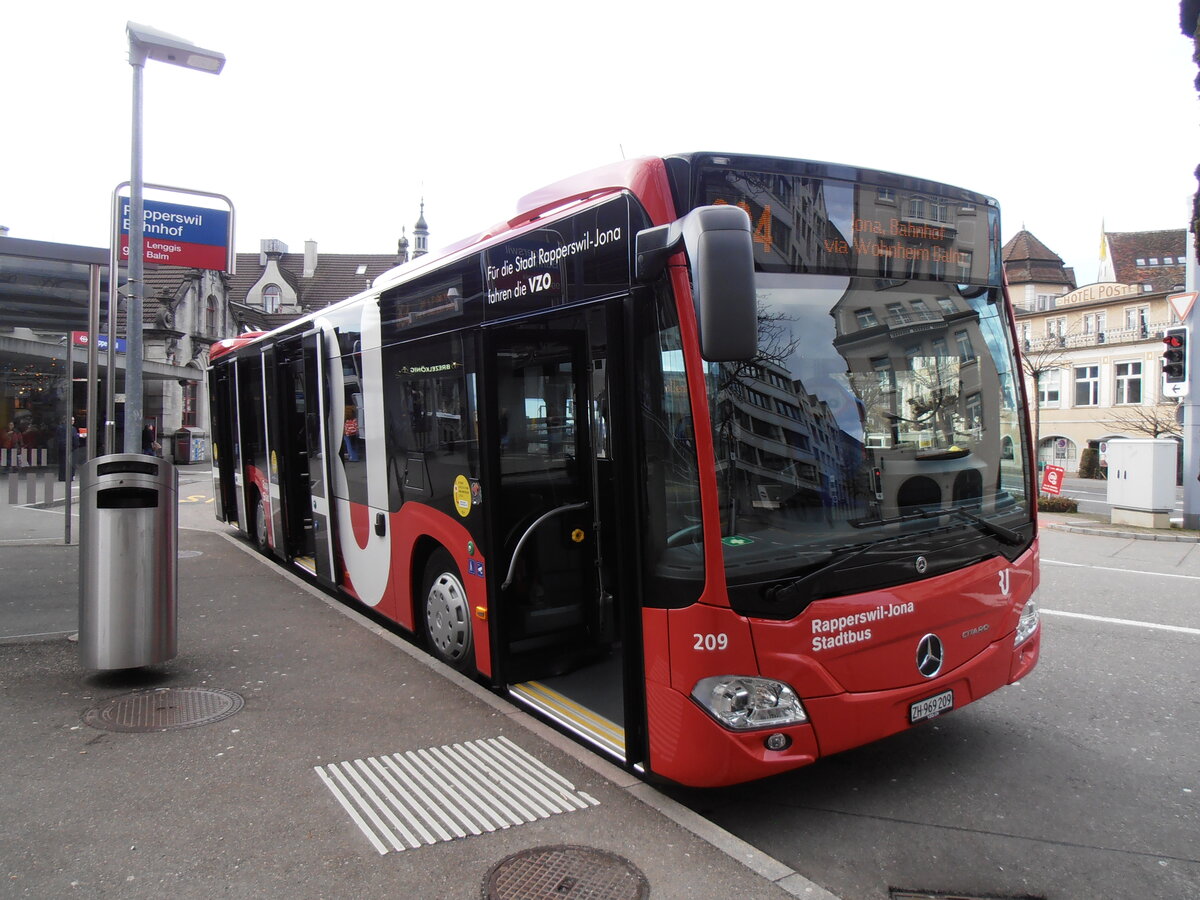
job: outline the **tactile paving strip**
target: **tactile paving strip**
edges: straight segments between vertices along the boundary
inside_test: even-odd
[[[600,803],[504,736],[313,767],[323,782],[380,854],[411,849],[534,822],[557,814],[585,809]]]

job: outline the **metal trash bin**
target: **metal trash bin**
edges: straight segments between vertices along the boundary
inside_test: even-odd
[[[81,662],[87,668],[107,670],[148,666],[169,660],[177,654],[177,514],[178,476],[175,468],[168,460],[139,454],[113,454],[90,459],[80,470],[79,650]]]

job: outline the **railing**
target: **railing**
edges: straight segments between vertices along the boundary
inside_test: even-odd
[[[1102,331],[1087,333],[1078,333],[1026,339],[1022,341],[1023,352],[1036,352],[1055,348],[1076,349],[1102,345],[1125,344],[1159,340],[1166,328],[1171,327],[1171,323],[1150,323],[1144,326],[1137,326],[1130,328],[1107,328]]]

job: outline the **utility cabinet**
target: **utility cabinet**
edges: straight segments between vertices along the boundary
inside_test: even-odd
[[[1121,439],[1109,441],[1107,446],[1108,476],[1107,498],[1111,508],[1111,521],[1115,524],[1126,524],[1157,528],[1169,528],[1171,512],[1176,501],[1176,476],[1178,445],[1174,440]]]

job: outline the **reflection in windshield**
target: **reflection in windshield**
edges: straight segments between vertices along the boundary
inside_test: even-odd
[[[912,533],[943,527],[950,519],[923,513],[953,505],[1011,528],[1029,520],[1023,505],[1027,489],[1014,361],[998,289],[841,276],[759,275],[759,355],[749,363],[710,365],[708,372],[724,542],[769,553],[783,566],[818,551],[862,542],[864,522]]]

